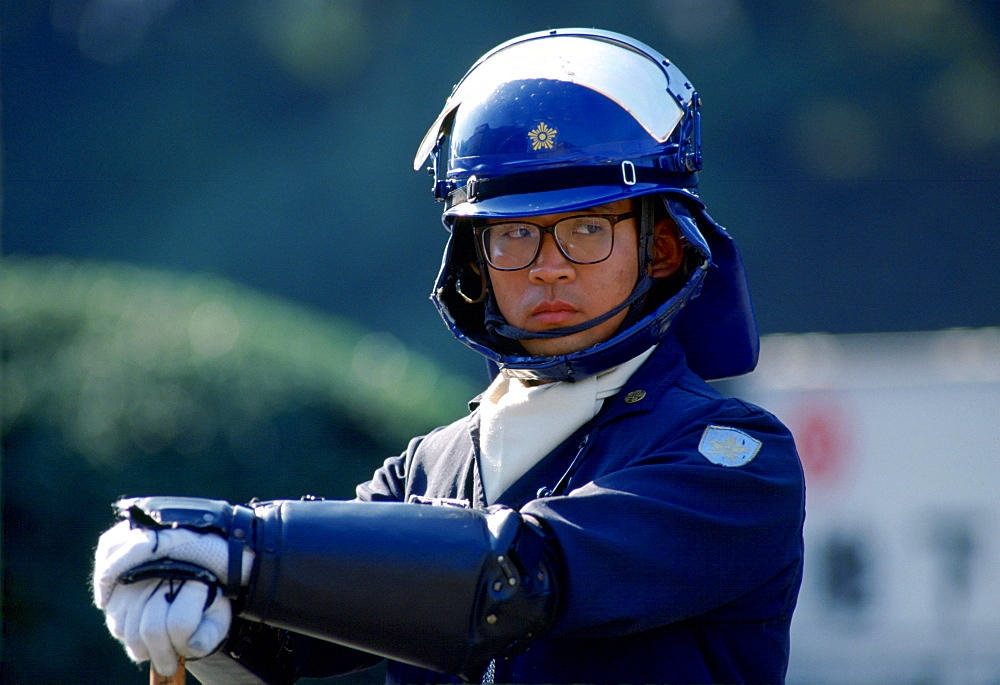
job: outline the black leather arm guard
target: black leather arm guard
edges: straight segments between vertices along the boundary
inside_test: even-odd
[[[280,501],[257,504],[253,510],[218,501],[187,498],[156,497],[122,501],[116,508],[135,523],[151,527],[180,526],[226,536],[234,552],[251,543],[256,555],[250,584],[241,595],[240,617],[473,681],[480,677],[491,659],[520,652],[549,628],[556,611],[558,563],[554,548],[540,524],[504,507],[479,510],[411,504],[328,501]]]
[[[325,501],[280,501],[257,507],[256,562],[243,616],[468,680],[478,679],[492,658],[518,652],[548,629],[555,611],[556,589],[550,546],[540,527],[526,522],[513,510],[496,507],[486,511],[414,504]]]

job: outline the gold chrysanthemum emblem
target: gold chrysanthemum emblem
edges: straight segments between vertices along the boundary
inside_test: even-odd
[[[542,121],[531,131],[527,134],[531,142],[532,150],[536,151],[542,149],[553,149],[557,130],[548,126]]]

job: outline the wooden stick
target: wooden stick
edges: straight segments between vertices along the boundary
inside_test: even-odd
[[[178,667],[173,676],[163,676],[157,673],[155,669],[151,665],[149,683],[152,685],[184,685],[186,677],[185,662],[184,657],[178,657]]]

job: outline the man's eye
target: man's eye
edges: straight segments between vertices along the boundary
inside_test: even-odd
[[[600,235],[607,230],[607,226],[597,222],[589,222],[585,223],[581,223],[574,226],[573,231],[574,235],[587,237]]]
[[[531,232],[528,227],[519,225],[513,225],[511,226],[506,226],[493,229],[496,239],[501,240],[511,240],[522,239],[531,237]]]

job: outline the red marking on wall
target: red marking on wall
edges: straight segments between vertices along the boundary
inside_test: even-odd
[[[828,484],[840,479],[843,473],[852,441],[844,412],[838,403],[827,400],[810,402],[801,407],[791,425],[808,484]]]

